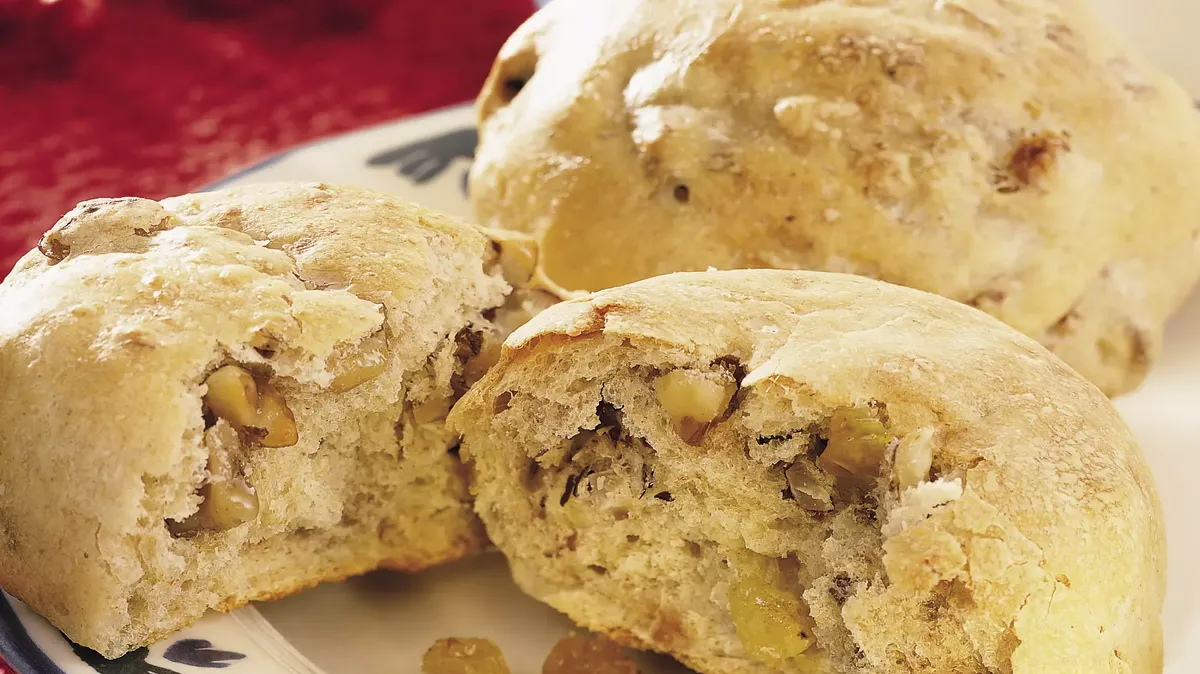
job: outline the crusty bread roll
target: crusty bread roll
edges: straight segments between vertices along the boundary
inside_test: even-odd
[[[472,511],[453,436],[443,425],[449,406],[480,373],[489,345],[527,302],[550,296],[509,287],[528,280],[536,249],[378,193],[353,188],[278,184],[167,199],[106,199],[82,203],[49,231],[0,288],[0,583],[78,642],[112,658],[190,623],[210,607],[223,610],[380,567],[413,570],[462,556],[487,541]]]
[[[1102,393],[1033,341],[977,310],[938,296],[858,277],[827,273],[760,270],[672,274],[553,306],[508,338],[498,364],[456,405],[447,424],[461,433],[478,513],[522,588],[585,626],[629,645],[668,653],[702,673],[1027,674],[1160,673],[1165,551],[1161,509],[1149,471],[1130,432]]]
[[[519,29],[502,50],[479,99],[480,144],[469,187],[481,223],[533,232],[542,242],[547,275],[568,288],[595,290],[671,271],[767,267],[853,272],[925,290],[977,306],[1040,341],[1111,395],[1135,387],[1160,351],[1162,325],[1194,284],[1200,267],[1200,192],[1192,185],[1200,170],[1200,119],[1184,91],[1097,25],[1081,0],[608,0],[556,0]]]

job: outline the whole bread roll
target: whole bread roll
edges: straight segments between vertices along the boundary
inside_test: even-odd
[[[461,432],[478,513],[522,588],[587,627],[628,645],[668,653],[703,674],[995,674],[1158,673],[1162,667],[1161,613],[1165,579],[1164,526],[1152,478],[1131,433],[1102,393],[1033,341],[981,312],[932,294],[840,274],[762,270],[671,274],[554,306],[509,337],[497,366],[453,409],[448,424]]]
[[[979,307],[1041,342],[1111,395],[1134,388],[1160,352],[1162,325],[1194,285],[1200,265],[1200,192],[1192,184],[1200,169],[1200,118],[1184,91],[1097,24],[1081,0],[611,0],[556,0],[516,32],[502,50],[479,98],[480,145],[470,183],[473,205],[482,223],[531,232],[542,241],[547,275],[568,288],[594,290],[673,271],[777,267],[856,273],[932,292]]]
[[[512,289],[536,263],[530,242],[494,234],[369,190],[321,185],[274,184],[153,201],[133,198],[85,201],[56,224],[0,287],[0,583],[77,642],[112,658],[190,624],[209,608],[226,609],[381,567],[411,571],[460,557],[487,543],[473,514],[454,435],[443,427],[447,410],[486,363],[488,353],[534,291]]]

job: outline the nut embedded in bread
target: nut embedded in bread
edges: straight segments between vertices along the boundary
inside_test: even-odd
[[[381,567],[413,570],[462,556],[487,542],[473,514],[453,435],[443,420],[472,377],[487,369],[480,351],[504,338],[518,320],[507,306],[514,289],[505,277],[536,263],[536,251],[514,235],[491,233],[376,192],[349,187],[277,184],[151,201],[138,198],[86,201],[63,218],[0,286],[0,552],[0,583],[76,641],[112,658],[195,621],[208,608],[226,609]],[[500,253],[508,244],[523,252],[514,263]]]
[[[982,313],[935,295],[848,275],[780,270],[671,274],[558,304],[512,334],[497,364],[457,405],[447,423],[461,433],[478,512],[496,546],[507,555],[519,586],[589,628],[631,646],[666,652],[703,674],[794,673],[843,674],[1160,673],[1166,550],[1159,501],[1140,449],[1106,397],[1037,343]]]
[[[1200,119],[1188,94],[1096,23],[1078,0],[847,0],[836,2],[768,0],[555,0],[521,27],[504,46],[479,97],[479,147],[471,175],[471,199],[481,223],[531,232],[541,241],[546,274],[565,288],[594,290],[669,272],[718,268],[793,268],[855,273],[940,294],[989,312],[1044,344],[1110,395],[1135,388],[1160,351],[1163,324],[1182,302],[1200,272],[1200,194],[1191,183],[1200,171]]]

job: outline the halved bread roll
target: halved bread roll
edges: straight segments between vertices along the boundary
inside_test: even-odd
[[[85,202],[63,218],[0,286],[0,586],[42,613],[73,640],[112,658],[195,621],[207,608],[225,609],[380,567],[413,570],[462,556],[487,542],[471,508],[454,435],[443,427],[449,407],[484,369],[511,327],[555,297],[529,287],[537,254],[528,240],[485,231],[372,191],[341,187],[277,184],[166,199],[108,199]]]
[[[511,335],[496,366],[457,405],[447,423],[461,433],[478,513],[522,588],[582,624],[628,645],[666,652],[704,674],[788,672],[899,674],[1160,672],[1165,553],[1163,523],[1154,484],[1134,439],[1105,396],[1037,343],[976,309],[934,295],[857,277],[813,272],[745,271],[672,274],[556,305]]]

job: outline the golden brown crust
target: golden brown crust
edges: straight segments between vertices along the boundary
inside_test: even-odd
[[[189,623],[211,606],[228,607],[384,566],[414,571],[485,546],[449,435],[440,420],[417,422],[411,407],[454,394],[457,333],[503,302],[509,286],[490,265],[493,244],[482,230],[371,190],[323,185],[275,184],[166,199],[108,199],[85,202],[63,218],[0,286],[0,583],[75,640],[112,658]],[[164,521],[185,519],[198,508],[207,461],[201,400],[208,374],[231,361],[271,381],[294,415],[300,441],[285,447],[251,447],[244,458],[245,479],[256,489],[261,509],[252,521],[224,532],[173,538]],[[336,380],[369,344],[380,344],[379,367],[363,384],[342,391]]]
[[[1128,671],[1143,674],[1162,671],[1161,610],[1165,587],[1165,547],[1160,507],[1149,471],[1130,432],[1102,393],[1033,341],[980,312],[936,296],[851,276],[802,272],[750,271],[674,274],[603,292],[550,309],[510,337],[499,364],[457,405],[448,423],[464,434],[463,454],[472,464],[477,511],[523,587],[586,626],[624,643],[668,652],[702,672],[776,672],[740,652],[719,590],[745,553],[796,561],[823,658],[782,671],[937,674]],[[852,502],[818,518],[780,494],[783,439],[825,421],[834,410],[884,404],[890,431],[900,438],[927,426],[936,430],[930,481],[906,493],[885,489],[868,501],[871,515]],[[723,370],[729,362],[745,368],[732,411],[709,428],[697,447],[681,440],[644,381],[675,368]],[[554,450],[583,430],[605,426],[602,405],[620,410],[620,428],[648,443],[650,455],[630,449],[577,465],[592,449]],[[632,493],[616,465],[652,465],[649,491],[636,468]],[[676,628],[663,632],[664,616],[682,616]],[[583,475],[597,491],[584,501]],[[609,497],[619,510],[600,509]]]
[[[671,271],[776,267],[857,273],[937,293],[983,309],[1043,343],[1111,395],[1135,387],[1158,354],[1163,323],[1184,299],[1200,271],[1200,196],[1186,178],[1200,171],[1200,122],[1187,93],[1098,26],[1082,3],[1032,0],[790,2],[718,0],[569,0],[543,8],[505,44],[479,97],[480,144],[471,176],[471,199],[482,223],[531,232],[542,241],[545,270],[565,288],[599,289]]]

